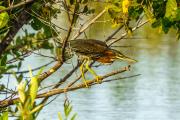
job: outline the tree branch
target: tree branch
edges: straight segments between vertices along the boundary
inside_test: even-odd
[[[64,92],[68,92],[84,88],[86,88],[86,87],[85,83],[80,83],[73,87],[70,87],[62,89],[58,88],[59,89],[53,89],[47,92],[42,93],[37,95],[37,99],[40,98],[50,97],[51,96],[64,93]],[[103,79],[105,79],[112,76],[128,71],[130,69],[128,69],[122,68],[124,69],[120,69],[116,71],[111,72],[101,77],[102,81],[102,83],[107,82]],[[17,98],[1,101],[0,102],[0,108],[2,108],[15,104],[17,101],[18,103],[19,98],[17,96]],[[90,86],[92,86],[96,84],[100,84],[96,82],[98,80],[94,79],[92,80],[87,81],[87,84]],[[128,67],[130,67],[129,65]]]
[[[5,11],[8,11],[21,6],[32,3],[33,2],[35,1],[33,0],[26,0],[24,1],[19,3],[15,5],[9,7],[2,10],[0,10],[0,14],[1,13]]]

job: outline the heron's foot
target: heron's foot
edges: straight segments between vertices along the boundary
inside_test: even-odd
[[[89,86],[87,81],[89,80],[83,79],[83,81],[85,85],[86,88],[90,88],[90,86]]]
[[[96,74],[96,82],[99,84],[103,83],[102,82],[102,77],[101,76],[97,76]]]

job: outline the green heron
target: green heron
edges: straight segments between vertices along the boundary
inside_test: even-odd
[[[78,39],[70,41],[70,46],[72,51],[73,51],[79,56],[84,59],[84,60],[81,66],[80,65],[80,69],[82,76],[82,78],[86,86],[87,87],[88,87],[84,74],[84,64],[86,68],[91,74],[93,74],[96,78],[97,82],[101,82],[100,81],[101,78],[97,75],[95,71],[91,69],[89,65],[89,61],[92,60],[97,61],[104,64],[108,63],[112,63],[117,59],[130,62],[137,62],[137,61],[128,57],[124,55],[120,52],[116,50],[109,48],[105,42],[99,40],[89,39]]]

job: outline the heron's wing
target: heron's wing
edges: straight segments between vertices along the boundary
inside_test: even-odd
[[[76,39],[78,40],[74,40],[70,41],[70,45],[73,51],[74,51],[81,54],[88,55],[102,54],[102,52],[104,52],[107,48],[108,50],[108,47],[105,42],[99,40],[89,39],[85,40],[81,39]]]

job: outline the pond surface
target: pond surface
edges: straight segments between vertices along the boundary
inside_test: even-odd
[[[119,77],[137,74],[142,74],[137,77],[111,82],[94,86],[89,89],[84,89],[68,93],[68,97],[71,102],[73,106],[73,111],[78,114],[77,120],[179,120],[180,118],[180,71],[180,49],[179,42],[175,40],[175,34],[171,33],[168,35],[162,35],[156,36],[157,31],[148,30],[151,28],[142,28],[135,33],[136,38],[140,39],[125,40],[121,43],[126,44],[133,45],[134,48],[132,53],[133,57],[139,61],[138,63],[134,64],[131,70],[128,74],[119,75]],[[65,98],[64,95],[61,95],[44,109],[39,115],[38,120],[58,120],[58,116],[57,113],[59,112],[63,113],[63,102]],[[122,62],[118,62],[118,61],[109,66],[102,66],[94,69],[98,74],[102,75],[123,66]],[[48,78],[52,80],[45,82],[44,81],[44,85],[53,84],[61,78],[61,74],[65,73],[71,68],[71,64],[66,66],[64,66],[64,70],[56,72],[55,77]],[[39,58],[39,60],[36,59],[36,63],[41,63],[43,59]]]

